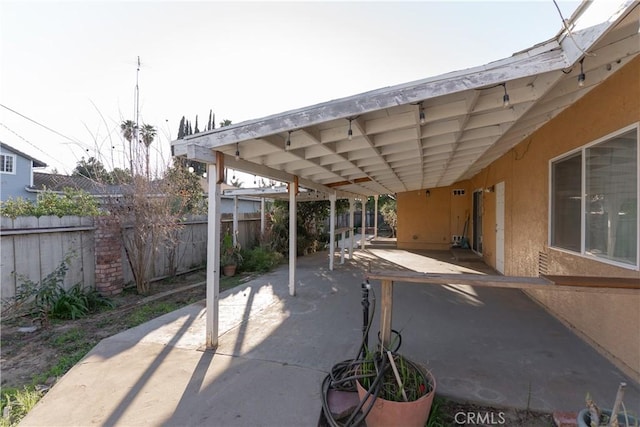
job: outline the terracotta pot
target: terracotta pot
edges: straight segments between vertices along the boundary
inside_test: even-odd
[[[390,401],[378,397],[366,418],[366,423],[367,427],[387,427],[391,426],[414,427],[424,427],[428,419],[435,394],[436,383],[435,379],[431,373],[425,369],[421,368],[425,377],[429,380],[432,385],[432,390],[415,401],[405,402]],[[364,398],[367,392],[357,380],[356,382],[357,389],[360,400]],[[362,407],[364,412],[368,406],[373,397],[369,396],[367,400]]]
[[[226,276],[231,277],[235,275],[237,266],[235,265],[227,265],[223,266],[223,274]]]

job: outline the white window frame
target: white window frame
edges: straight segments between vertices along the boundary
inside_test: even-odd
[[[4,156],[5,159],[8,157],[12,158],[12,171],[5,171],[5,162],[6,160],[3,160],[2,165],[0,165],[0,173],[4,174],[8,174],[15,175],[16,173],[16,166],[17,156],[13,154],[5,153],[0,153],[0,155]]]
[[[636,133],[637,147],[637,155],[636,164],[640,169],[640,121],[625,127],[624,127],[578,148],[564,153],[549,160],[549,165],[548,170],[549,174],[548,203],[548,242],[550,248],[589,259],[594,261],[634,270],[640,270],[640,234],[637,238],[636,245],[636,256],[635,265],[609,259],[594,256],[587,253],[585,249],[586,243],[586,227],[585,223],[586,213],[586,150],[592,147],[635,129]],[[553,166],[556,162],[570,157],[580,152],[582,157],[581,174],[581,207],[580,222],[581,220],[580,252],[576,252],[568,249],[552,245],[553,236],[552,234],[553,226],[552,222],[553,218],[553,191],[554,187],[553,176]],[[636,229],[640,231],[640,214],[636,214]],[[640,172],[639,170],[636,177],[637,179],[636,188],[640,189]],[[637,201],[637,213],[640,206],[640,196]]]

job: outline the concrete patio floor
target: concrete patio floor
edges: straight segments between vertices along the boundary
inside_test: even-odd
[[[450,252],[417,253],[374,247],[356,251],[353,259],[340,266],[337,253],[335,271],[328,271],[327,252],[298,258],[296,297],[288,296],[287,265],[220,295],[220,347],[214,352],[200,351],[205,335],[204,300],[103,340],[56,384],[22,422],[22,426],[140,426],[316,426],[321,410],[320,382],[335,363],[355,357],[361,340],[361,273],[370,265],[374,269],[408,269],[427,272],[494,272],[479,261],[457,261]],[[601,407],[611,407],[620,380],[628,383],[625,400],[628,410],[640,411],[640,386],[624,376],[618,369],[520,291],[397,283],[394,292],[393,328],[402,331],[402,353],[430,367],[437,381],[437,394],[456,399],[504,407],[577,411],[583,407],[586,393],[590,393]],[[371,331],[378,331],[379,312]],[[379,294],[379,283],[372,283],[374,290]]]

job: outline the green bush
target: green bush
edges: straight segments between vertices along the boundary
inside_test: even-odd
[[[281,253],[259,246],[249,250],[243,250],[243,259],[242,270],[250,272],[268,272],[278,265],[283,260],[283,256]]]
[[[67,290],[64,286],[64,278],[68,270],[68,263],[71,256],[67,256],[55,269],[39,282],[37,283],[23,276],[18,276],[20,283],[15,296],[3,302],[3,314],[14,313],[25,311],[38,317],[45,326],[49,323],[50,318],[69,319],[76,319],[102,307],[113,307],[113,302],[101,296],[94,290],[84,290],[79,283]]]
[[[78,283],[68,290],[59,287],[55,296],[51,310],[51,317],[61,319],[76,319],[103,308],[101,307],[114,308],[113,302],[108,299],[103,297],[96,290],[84,290]]]
[[[14,219],[21,216],[37,216],[35,217],[54,215],[60,217],[69,215],[74,216],[96,216],[100,214],[98,203],[95,198],[88,193],[82,190],[76,190],[69,188],[65,188],[64,192],[61,194],[48,190],[39,193],[35,202],[21,198],[14,199],[10,198],[4,202],[0,202],[0,215]]]

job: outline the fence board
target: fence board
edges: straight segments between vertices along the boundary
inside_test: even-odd
[[[83,269],[81,239],[83,232],[78,232],[76,233],[59,233],[63,257],[68,255],[70,256],[69,265],[69,269],[64,281],[65,288],[68,289],[78,283],[82,283],[83,287],[87,285],[83,283],[82,267]]]
[[[0,291],[2,298],[14,296],[18,283],[13,272],[37,282],[53,271],[68,254],[73,253],[64,283],[67,288],[79,282],[86,288],[95,288],[95,218],[70,216],[61,218],[55,217],[20,217],[13,220],[2,216]],[[179,242],[176,252],[177,272],[182,272],[202,266],[206,263],[208,229],[206,216],[197,216],[187,220],[179,234]],[[239,241],[243,248],[249,248],[258,240],[260,219],[242,215],[239,219]],[[153,270],[149,273],[152,278],[165,277],[170,271],[168,250],[161,248],[152,260]],[[123,249],[122,258],[123,276],[125,283],[133,283],[133,276]],[[232,220],[224,220],[223,229],[232,229]]]
[[[0,239],[0,276],[1,290],[2,294],[0,296],[2,299],[14,297],[16,288],[16,281],[14,273],[15,263],[14,252],[13,248],[14,242],[14,236],[9,236]]]
[[[60,233],[44,233],[39,235],[40,264],[41,274],[47,275],[55,270],[65,257],[66,255],[63,251]],[[38,218],[38,228],[51,228],[60,227],[60,221],[58,217],[46,216]],[[64,287],[69,288],[65,277]]]
[[[16,275],[25,277],[37,283],[43,277],[51,271],[47,272],[43,275],[41,274],[40,257],[40,243],[39,236],[35,234],[22,236],[19,242],[17,238],[14,239],[15,244],[14,248],[15,258],[14,270]],[[21,282],[18,278],[17,283]]]
[[[80,235],[80,252],[81,258],[82,280],[85,288],[95,288],[95,232],[82,232]],[[81,226],[86,226],[83,219]],[[91,225],[93,225],[92,221]]]

